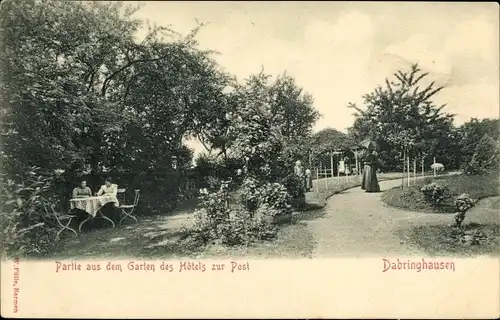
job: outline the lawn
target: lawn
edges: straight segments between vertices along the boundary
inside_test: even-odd
[[[421,226],[411,230],[405,235],[406,240],[425,250],[426,253],[432,256],[457,256],[461,257],[488,256],[496,256],[499,254],[500,234],[500,226],[497,224],[482,224],[470,223],[465,225],[463,230],[445,225]],[[478,242],[474,244],[465,242],[466,237],[476,238]]]
[[[435,213],[451,213],[455,212],[454,198],[463,193],[468,193],[473,199],[481,199],[487,197],[499,195],[499,184],[498,173],[492,171],[492,173],[480,175],[467,175],[463,174],[459,175],[431,177],[425,178],[410,187],[404,189],[399,187],[386,191],[382,196],[382,200],[389,205],[398,208],[411,211]],[[438,207],[434,207],[424,201],[423,193],[419,191],[422,186],[431,182],[435,182],[448,187],[447,199]]]
[[[468,211],[464,223],[463,228],[457,228],[448,224],[425,224],[400,233],[405,242],[411,243],[421,248],[428,254],[434,256],[457,256],[466,257],[486,255],[487,256],[498,256],[499,252],[500,236],[500,218],[498,215],[498,206],[500,202],[500,196],[497,196],[484,199],[478,202],[475,207]]]
[[[399,187],[385,192],[382,197],[383,201],[392,206],[402,209],[417,212],[426,212],[438,214],[447,214],[456,212],[453,202],[455,196],[467,192],[473,199],[480,199],[476,206],[467,212],[462,228],[451,225],[452,219],[449,224],[436,223],[426,224],[407,230],[400,231],[400,235],[406,242],[411,243],[421,248],[428,254],[434,256],[455,256],[466,257],[483,255],[490,256],[499,254],[500,230],[498,211],[500,207],[499,186],[498,174],[494,172],[489,174],[479,175],[458,175],[434,178],[426,178],[418,182],[417,185],[403,190]],[[435,208],[424,202],[423,196],[418,187],[431,182],[436,182],[449,188],[449,198],[439,207]]]
[[[313,246],[312,236],[306,229],[306,225],[300,221],[282,226],[279,231],[277,237],[274,241],[266,241],[247,246],[240,246],[228,247],[217,245],[209,245],[205,247],[195,247],[185,238],[187,234],[182,222],[169,219],[165,217],[150,217],[146,219],[142,219],[136,224],[130,224],[112,229],[99,229],[88,232],[78,237],[70,235],[61,241],[57,252],[42,258],[49,259],[72,259],[141,258],[151,259],[158,258],[168,258],[172,259],[187,258],[206,258],[243,257],[263,258],[270,257],[303,258],[311,256]],[[182,216],[180,220],[185,220]]]

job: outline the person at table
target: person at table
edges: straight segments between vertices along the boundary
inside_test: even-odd
[[[81,181],[79,186],[74,188],[72,193],[72,197],[74,198],[78,198],[91,197],[92,195],[91,189],[86,185],[86,181]]]
[[[112,201],[108,201],[110,200],[108,198],[106,203],[102,203],[102,205],[104,205],[109,202],[113,202],[116,207],[118,207],[119,203],[117,197],[118,186],[117,185],[112,183],[112,179],[109,177],[105,179],[105,184],[100,187],[99,191],[95,194],[98,196],[110,196],[112,197]]]
[[[364,161],[364,167],[362,180],[362,184],[361,188],[367,192],[380,192],[380,188],[377,177],[376,172],[380,164],[375,150],[369,150],[369,154],[366,157]]]
[[[108,178],[105,179],[105,184],[101,186],[99,190],[96,195],[99,196],[105,195],[109,196],[113,196],[116,197],[117,195],[118,186],[117,185],[112,183],[112,179],[108,177]]]

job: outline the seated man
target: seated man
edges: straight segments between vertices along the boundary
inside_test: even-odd
[[[75,198],[91,197],[92,195],[91,189],[86,185],[86,181],[81,181],[80,186],[74,188],[72,193],[72,197]]]

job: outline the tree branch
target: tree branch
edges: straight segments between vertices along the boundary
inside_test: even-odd
[[[168,57],[168,54],[165,55],[157,58],[143,59],[139,59],[131,61],[120,68],[114,72],[109,76],[105,79],[101,90],[101,96],[105,96],[107,88],[108,85],[110,81],[120,73],[135,64],[143,62],[152,62],[162,60]]]

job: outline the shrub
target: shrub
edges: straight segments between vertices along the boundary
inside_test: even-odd
[[[60,203],[59,199],[54,194],[52,189],[55,182],[62,173],[58,170],[52,173],[43,172],[37,167],[32,167],[24,174],[15,176],[14,180],[3,177],[0,180],[0,189],[2,199],[1,218],[3,226],[2,242],[8,255],[15,256],[22,256],[36,254],[43,254],[52,250],[56,245],[55,236],[58,230],[54,217],[47,213],[44,208],[57,207]]]
[[[426,184],[419,190],[423,193],[425,201],[429,203],[434,206],[438,206],[445,201],[448,195],[448,190],[446,186],[443,186],[437,183],[433,182],[434,183]]]
[[[229,198],[228,186],[228,182],[222,182],[218,191],[210,193],[202,194],[200,197],[202,207],[205,211],[211,225],[215,226],[221,223],[228,221],[230,218]]]
[[[258,191],[260,196],[259,203],[259,207],[266,205],[266,206],[277,210],[272,212],[275,214],[271,213],[268,214],[273,216],[290,212],[291,208],[290,204],[291,198],[286,189],[282,184],[276,183],[265,183]]]
[[[466,193],[459,195],[454,201],[457,212],[454,218],[456,227],[460,227],[462,223],[465,218],[466,212],[470,209],[475,205],[475,201]]]
[[[292,199],[300,199],[304,197],[305,195],[305,182],[303,178],[298,176],[294,174],[291,174],[287,176],[282,180],[282,183],[285,187],[288,193]]]
[[[248,177],[243,180],[243,182],[238,192],[238,196],[240,205],[244,207],[248,212],[253,212],[257,209],[259,205],[260,195],[258,190],[259,188],[259,181],[251,177]]]

